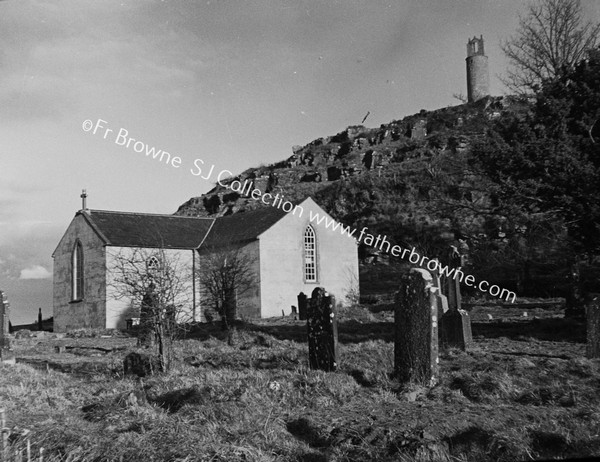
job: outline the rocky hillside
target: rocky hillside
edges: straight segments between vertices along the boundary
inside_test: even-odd
[[[488,120],[500,116],[502,112],[515,106],[512,102],[500,97],[489,97],[474,104],[465,104],[429,112],[425,111],[373,128],[367,128],[361,125],[351,126],[335,135],[317,139],[304,146],[294,146],[290,157],[278,163],[249,169],[225,182],[250,180],[263,193],[267,192],[283,194],[288,201],[300,201],[309,196],[327,198],[325,191],[335,185],[368,176],[373,183],[383,182],[390,177],[398,177],[405,164],[414,159],[430,159],[443,152],[455,154],[466,150],[473,138],[482,134]],[[191,216],[219,216],[237,213],[263,206],[261,202],[240,195],[219,185],[204,195],[192,198],[180,206],[176,214]],[[343,210],[334,210],[330,208],[329,212],[340,218],[344,215]]]
[[[530,107],[511,98],[488,97],[473,104],[465,104],[432,111],[424,111],[374,128],[351,126],[332,136],[317,139],[304,146],[294,146],[291,157],[271,165],[249,169],[224,182],[250,180],[262,193],[283,194],[290,202],[298,202],[310,196],[338,221],[359,229],[366,226],[371,234],[385,235],[391,243],[407,247],[414,246],[424,255],[440,258],[450,245],[465,244],[469,249],[473,273],[510,289],[518,283],[523,253],[514,249],[525,244],[507,239],[503,231],[506,227],[505,217],[495,211],[496,200],[486,178],[477,173],[470,148],[485,140],[484,134],[489,126],[506,116],[525,115]],[[192,216],[221,216],[266,206],[259,201],[241,195],[227,188],[219,185],[204,195],[192,198],[180,207],[176,214]],[[361,262],[393,263],[374,248],[362,245],[358,249]],[[543,237],[531,235],[531,240],[541,247],[534,252],[545,252],[544,258],[550,256],[553,244],[544,244]],[[380,274],[370,286],[385,280]]]

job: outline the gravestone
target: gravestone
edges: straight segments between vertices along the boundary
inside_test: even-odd
[[[448,301],[449,309],[443,316],[441,320],[441,343],[444,348],[455,347],[465,351],[472,345],[472,333],[470,315],[464,310],[461,307],[460,280],[453,278],[448,278]]]
[[[12,350],[9,334],[9,327],[10,305],[7,300],[6,295],[0,290],[0,363],[16,364],[16,362],[14,354]]]
[[[443,284],[439,269],[439,261],[438,266],[433,272],[428,269],[432,277],[434,287],[437,288],[436,293],[436,301],[438,309],[438,320],[441,321],[442,317],[449,309],[448,298],[444,295]]]
[[[600,294],[589,294],[589,300],[585,303],[585,308],[587,327],[587,335],[586,356],[591,359],[600,357]]]
[[[318,287],[313,290],[312,295],[308,302],[308,309],[307,328],[309,352],[309,364],[311,369],[315,369],[327,371],[335,371],[338,364],[338,343],[337,318],[335,315],[335,297],[327,293],[323,288]]]
[[[153,283],[150,283],[142,300],[140,312],[140,321],[138,335],[138,346],[150,348],[154,346],[155,342],[155,334],[158,311],[158,296],[155,292],[155,287]]]
[[[298,312],[299,320],[307,320],[308,303],[308,299],[306,295],[302,292],[301,291],[297,297],[298,301]]]
[[[158,357],[143,353],[131,352],[124,357],[123,366],[124,375],[136,375],[139,377],[143,377],[152,375],[157,372],[161,371],[160,359]]]
[[[401,382],[409,382],[432,387],[437,381],[439,367],[438,346],[438,308],[432,276],[426,269],[414,268],[401,277],[400,288],[396,295],[395,306],[395,330],[394,363],[395,374]]]

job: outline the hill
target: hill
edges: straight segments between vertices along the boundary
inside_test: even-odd
[[[236,180],[250,184],[264,193],[278,194],[291,202],[300,202],[310,195],[337,220],[354,228],[368,227],[370,233],[384,235],[393,243],[409,248],[415,246],[422,255],[443,259],[451,245],[469,247],[470,273],[511,290],[523,290],[523,281],[536,276],[537,284],[528,284],[528,296],[561,296],[563,275],[551,276],[558,250],[539,233],[530,235],[529,239],[544,245],[531,251],[531,260],[541,259],[540,264],[523,269],[523,252],[514,248],[528,243],[511,241],[507,236],[506,218],[496,210],[498,204],[488,180],[474,168],[471,147],[485,139],[486,131],[499,120],[526,116],[530,110],[529,104],[510,97],[487,97],[477,102],[417,113],[374,128],[351,126],[334,135],[314,140],[304,146],[294,146],[290,157],[274,164],[247,169],[235,177],[222,181],[227,186]],[[227,187],[217,185],[212,190],[181,205],[176,214],[192,216],[221,216],[266,206],[260,201],[241,195]],[[363,294],[393,292],[397,273],[396,268],[378,269],[371,267],[361,272],[361,290]],[[397,259],[391,260],[371,247],[361,245],[358,252],[362,264],[383,263],[392,267],[404,264]],[[550,285],[546,284],[548,276],[557,279]]]

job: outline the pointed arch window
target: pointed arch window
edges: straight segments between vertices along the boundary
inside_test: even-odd
[[[304,236],[304,274],[305,282],[317,282],[317,261],[316,238],[314,229],[310,225],[305,229]]]
[[[154,273],[160,269],[160,262],[158,258],[156,256],[152,255],[147,259],[146,263],[147,269],[150,273]]]
[[[77,241],[72,251],[71,268],[71,277],[72,299],[74,301],[83,299],[84,270],[83,261],[83,248],[81,242]]]

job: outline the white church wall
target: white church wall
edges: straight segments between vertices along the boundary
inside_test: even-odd
[[[116,268],[119,261],[137,261],[136,266],[142,271],[146,270],[145,263],[150,257],[155,256],[159,261],[163,261],[177,272],[181,289],[177,291],[175,302],[177,309],[177,318],[179,322],[190,322],[192,318],[194,300],[192,278],[193,250],[137,248],[111,246],[107,248],[106,257],[106,328],[126,329],[126,320],[132,317],[139,317],[141,300],[122,295],[123,286],[116,281],[124,272]],[[160,268],[156,278],[160,279]],[[198,296],[195,301],[198,303]]]
[[[338,229],[334,231],[325,228],[324,224],[312,224],[316,236],[317,258],[317,282],[304,282],[304,231],[310,223],[310,211],[329,217],[311,198],[299,204],[303,209],[301,217],[299,211],[289,213],[260,236],[261,299],[262,305],[262,317],[281,316],[282,310],[290,315],[292,305],[297,306],[297,295],[303,291],[309,298],[316,287],[322,287],[336,296],[336,302],[346,305],[346,296],[352,285],[358,283],[358,248],[354,239],[345,235],[341,235]]]
[[[247,256],[250,263],[250,270],[255,279],[255,283],[247,290],[243,293],[237,295],[237,311],[238,317],[248,319],[261,317],[260,305],[261,301],[260,272],[260,260],[259,241],[256,240],[237,247],[240,252]],[[199,272],[207,267],[208,255],[220,251],[211,249],[202,249],[198,257],[197,266]],[[207,321],[210,317],[214,318],[217,314],[213,308],[204,302],[201,309],[202,315],[201,321]],[[198,290],[202,295],[203,289],[199,284]],[[203,296],[200,296],[201,301]]]

